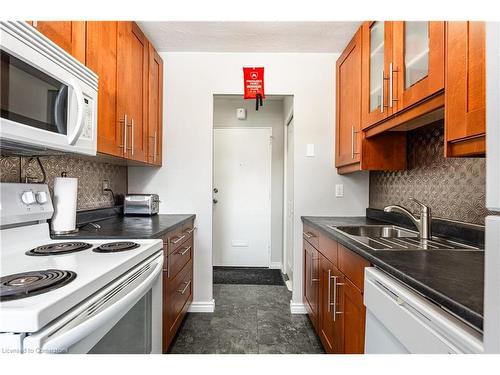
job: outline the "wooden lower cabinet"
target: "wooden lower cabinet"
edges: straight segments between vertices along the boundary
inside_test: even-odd
[[[343,318],[343,325],[344,329],[343,340],[343,352],[347,354],[360,354],[364,353],[364,342],[365,324],[366,310],[363,301],[363,294],[349,279],[344,278],[343,283],[339,288],[339,299],[341,302],[339,308],[339,313]]]
[[[304,302],[312,323],[316,330],[318,329],[319,296],[319,253],[313,246],[306,241],[304,241]]]
[[[366,310],[363,301],[363,282],[364,268],[371,264],[362,257],[325,236],[320,232],[318,249],[314,248],[310,243],[304,240],[304,303],[310,319],[327,353],[346,354],[357,354],[364,353],[365,322]],[[338,258],[336,254],[332,248],[338,248]]]
[[[318,327],[320,339],[327,353],[343,353],[343,342],[341,339],[343,335],[342,331],[343,325],[343,315],[337,310],[342,303],[340,296],[338,292],[340,286],[344,283],[343,276],[337,268],[324,256],[320,254],[321,283],[320,287],[321,303],[319,311],[319,325]]]
[[[193,298],[193,240],[194,223],[191,221],[169,233],[164,236],[164,258],[165,256],[163,271],[163,353],[167,352],[185,316]]]

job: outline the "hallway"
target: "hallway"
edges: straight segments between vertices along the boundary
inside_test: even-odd
[[[324,353],[321,344],[307,316],[303,315],[291,315],[289,305],[291,294],[284,285],[246,285],[214,284],[214,296],[216,304],[215,313],[189,313],[186,318],[171,348],[170,353],[175,354],[260,353],[295,354],[305,354]]]

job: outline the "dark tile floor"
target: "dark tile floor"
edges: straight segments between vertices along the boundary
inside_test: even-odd
[[[170,350],[171,354],[187,354],[246,353],[280,353],[284,354],[317,353],[323,353],[322,347],[309,320],[306,315],[290,315],[289,303],[292,295],[285,286],[269,285],[244,285],[214,284],[214,296],[216,304],[214,313],[189,313],[186,318]]]

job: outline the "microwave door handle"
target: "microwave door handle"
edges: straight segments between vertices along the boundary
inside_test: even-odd
[[[65,130],[66,124],[63,123],[63,114],[61,111],[65,109],[62,107],[64,98],[67,97],[68,91],[68,86],[62,85],[58,91],[54,103],[54,109],[53,107],[54,115],[54,121],[58,131],[60,134],[64,134]]]
[[[158,257],[152,264],[153,270],[145,279],[130,292],[126,293],[115,301],[110,300],[109,306],[97,313],[91,314],[84,320],[71,328],[58,334],[57,331],[64,327],[60,327],[54,332],[47,332],[45,339],[43,337],[39,348],[43,352],[54,353],[67,351],[72,346],[91,334],[118,315],[122,315],[123,311],[128,311],[152,286],[154,282],[162,270],[163,262],[163,257]],[[80,311],[76,317],[87,314],[88,306],[84,311]],[[107,298],[101,296],[100,299]],[[92,303],[87,304],[92,306]]]
[[[76,119],[73,131],[68,136],[68,144],[74,145],[80,136],[83,130],[84,123],[83,122],[83,110],[84,100],[83,93],[77,81],[73,77],[68,84],[68,85],[72,90],[75,95],[76,99],[77,109]],[[68,105],[69,108],[69,102]]]

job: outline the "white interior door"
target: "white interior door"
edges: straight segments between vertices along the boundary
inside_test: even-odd
[[[294,207],[293,203],[294,191],[294,181],[293,156],[294,152],[293,133],[294,129],[293,122],[293,117],[286,129],[287,133],[286,163],[286,218],[286,249],[285,247],[286,255],[285,273],[292,282],[293,278],[293,257],[294,235]]]
[[[213,247],[214,257],[213,261],[215,266],[231,266],[268,267],[270,263],[271,225],[271,128],[216,128],[214,132],[214,182],[213,229]]]

